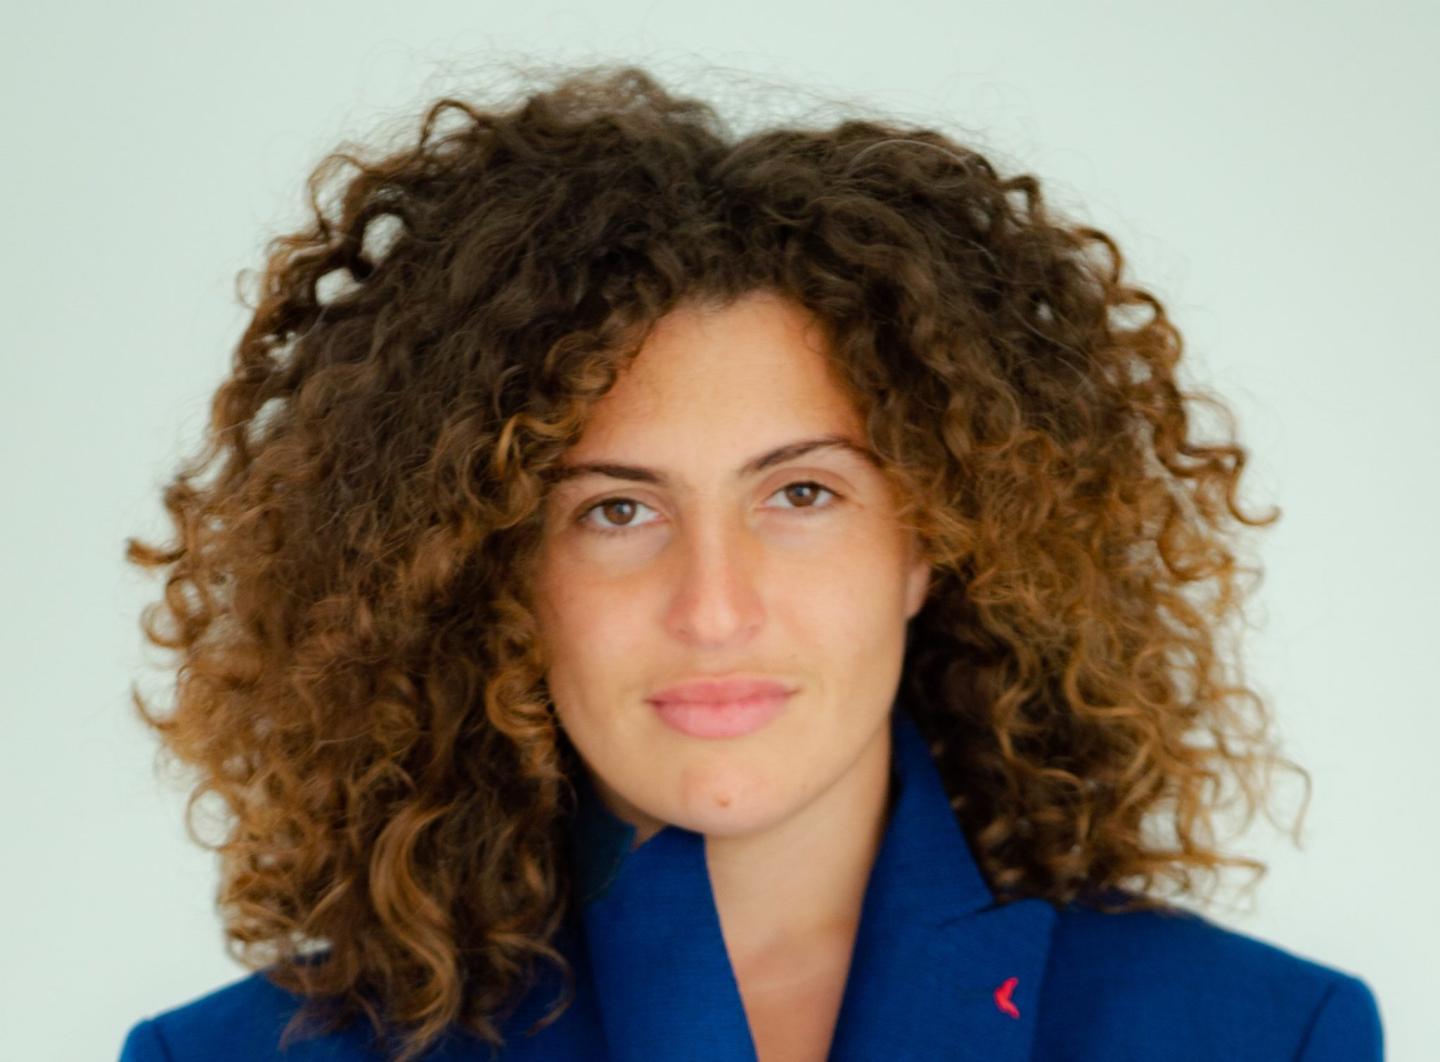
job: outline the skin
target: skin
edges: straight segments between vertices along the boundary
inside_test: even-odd
[[[833,994],[836,1008],[865,890],[888,814],[889,720],[903,662],[906,623],[922,606],[931,574],[911,533],[898,526],[890,487],[877,467],[840,449],[818,449],[744,478],[737,472],[749,459],[792,441],[837,433],[864,447],[863,421],[831,376],[820,333],[802,306],[758,291],[721,310],[683,307],[664,318],[610,392],[595,405],[582,437],[561,463],[602,462],[646,466],[670,477],[663,485],[589,474],[565,480],[549,495],[535,598],[555,712],[611,811],[637,827],[639,844],[670,823],[705,835],[707,865],[727,947],[751,1013],[768,1013],[778,1001]],[[737,673],[770,676],[798,688],[783,713],[755,733],[726,739],[697,739],[669,728],[644,698],[663,687],[695,676]]]

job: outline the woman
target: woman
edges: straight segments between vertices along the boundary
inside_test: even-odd
[[[736,138],[705,103],[672,96],[641,70],[586,70],[503,111],[440,100],[414,146],[371,160],[336,154],[313,177],[314,228],[277,240],[203,450],[165,493],[178,540],[165,548],[130,542],[130,559],[169,574],[147,636],[181,655],[174,711],[142,715],[229,814],[219,898],[229,950],[255,973],[131,1028],[123,1059],[474,1059],[1379,1059],[1378,1006],[1364,980],[1229,930],[1161,899],[1228,864],[1264,869],[1209,842],[1217,784],[1232,777],[1253,816],[1275,762],[1303,771],[1269,749],[1265,708],[1217,650],[1219,626],[1241,602],[1226,524],[1264,525],[1235,506],[1245,448],[1191,437],[1192,395],[1176,385],[1181,339],[1156,298],[1127,282],[1110,238],[1051,216],[1032,177],[1001,178],[984,158],[935,132],[855,117],[827,130],[774,129]],[[329,211],[317,199],[336,162],[356,167]]]

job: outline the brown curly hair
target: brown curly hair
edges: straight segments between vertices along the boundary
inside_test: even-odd
[[[426,108],[417,141],[376,159],[345,149],[326,155],[308,182],[313,224],[272,241],[252,318],[215,395],[204,445],[163,491],[177,541],[161,547],[127,539],[129,562],[167,570],[163,598],[144,609],[145,637],[180,657],[170,715],[133,703],[172,757],[195,772],[185,819],[193,839],[219,852],[226,950],[306,1001],[285,1036],[325,1009],[327,1029],[359,1016],[406,1032],[398,1058],[415,1058],[454,1022],[500,1047],[499,1024],[548,959],[574,984],[554,937],[571,902],[564,836],[577,762],[549,703],[529,590],[551,470],[656,321],[683,302],[719,305],[762,288],[796,300],[825,326],[835,362],[934,567],[929,598],[910,624],[900,693],[927,739],[980,865],[998,897],[1092,902],[1109,910],[1167,906],[1153,893],[1162,880],[1194,893],[1194,873],[1265,864],[1215,850],[1212,818],[1226,780],[1237,781],[1247,824],[1269,798],[1268,771],[1286,760],[1272,750],[1264,701],[1239,681],[1219,641],[1243,596],[1227,523],[1269,524],[1241,512],[1235,496],[1246,457],[1222,402],[1177,385],[1182,339],[1157,298],[1122,279],[1122,255],[1106,233],[1055,217],[1032,175],[1001,177],[983,155],[933,130],[853,114],[829,128],[772,128],[737,137],[706,102],[673,94],[636,66],[582,68],[506,107],[487,110],[448,95]],[[1231,441],[1204,445],[1192,438],[1192,415],[1202,401],[1226,415]],[[194,834],[193,811],[206,795],[222,801],[227,835],[214,845]],[[345,165],[355,168],[328,206],[319,197]]]

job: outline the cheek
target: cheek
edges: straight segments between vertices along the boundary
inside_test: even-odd
[[[865,526],[827,540],[811,543],[811,547],[793,551],[786,558],[785,571],[804,577],[813,595],[851,600],[855,596],[879,608],[895,597],[903,597],[903,545],[883,527]]]
[[[876,626],[891,624],[895,615],[904,611],[905,581],[899,549],[891,538],[879,533],[871,533],[833,542],[832,548],[812,550],[793,559],[784,569],[784,600],[800,614],[809,616],[829,629],[838,629],[858,638]]]
[[[547,631],[544,639],[549,649],[548,659],[554,666],[578,672],[595,682],[603,682],[606,677],[615,675],[618,662],[643,659],[640,653],[646,640],[646,609],[642,588],[636,583],[585,584],[574,580],[565,591],[551,598],[543,614],[543,621]]]

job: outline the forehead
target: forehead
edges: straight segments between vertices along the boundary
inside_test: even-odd
[[[753,293],[723,308],[686,305],[660,319],[632,361],[622,370],[613,388],[593,406],[581,439],[571,451],[574,461],[618,447],[668,445],[686,450],[702,447],[711,452],[750,455],[768,441],[776,445],[799,437],[832,434],[858,437],[862,426],[857,409],[836,378],[820,323],[800,305],[770,293]]]

